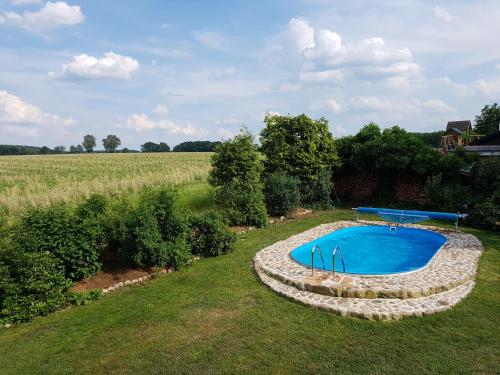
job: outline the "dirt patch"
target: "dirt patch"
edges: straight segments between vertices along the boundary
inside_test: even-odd
[[[149,275],[154,271],[151,269],[131,269],[122,265],[117,265],[111,266],[109,265],[102,268],[104,269],[91,278],[82,280],[75,284],[71,289],[73,291],[79,292],[92,289],[104,289],[112,286],[118,283],[136,279]]]

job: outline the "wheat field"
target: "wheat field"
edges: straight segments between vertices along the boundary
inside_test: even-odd
[[[210,153],[171,153],[121,154],[93,154],[18,156],[8,156],[0,157],[0,215],[15,214],[34,206],[44,206],[56,203],[78,201],[95,193],[112,194],[135,191],[146,186],[172,184],[177,185],[206,179],[210,168]]]

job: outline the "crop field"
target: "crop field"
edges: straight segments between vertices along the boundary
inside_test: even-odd
[[[125,154],[89,154],[34,156],[6,156],[0,158],[0,215],[16,214],[30,207],[37,206],[44,206],[56,203],[77,201],[95,193],[112,194],[136,191],[146,186],[171,184],[178,185],[206,179],[210,166],[210,153],[171,153]]]

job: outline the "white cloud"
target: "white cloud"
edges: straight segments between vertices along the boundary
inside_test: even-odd
[[[193,33],[194,38],[199,42],[204,45],[208,48],[216,50],[220,50],[223,49],[226,39],[221,33],[214,31],[206,31],[201,30],[195,31]]]
[[[151,111],[155,114],[159,115],[164,114],[168,114],[169,112],[169,108],[162,104],[159,104]]]
[[[130,79],[132,74],[139,69],[140,65],[138,61],[130,57],[117,54],[113,52],[107,52],[103,57],[99,58],[85,54],[81,54],[73,57],[73,61],[68,64],[63,65],[60,72],[49,72],[50,77],[58,79],[97,79],[101,78],[124,79]]]
[[[188,136],[202,134],[202,131],[190,125],[182,126],[176,124],[170,120],[166,120],[156,121],[149,119],[146,114],[132,114],[126,121],[125,125],[116,125],[119,127],[130,128],[135,130],[139,132],[147,130],[165,130],[172,134],[179,134]]]
[[[218,131],[219,134],[224,140],[233,138],[237,133],[233,132],[233,131],[222,128],[219,128]]]
[[[382,111],[390,109],[392,106],[390,102],[375,97],[359,96],[357,97],[351,98],[350,102],[351,106],[357,109],[370,112],[373,111]]]
[[[435,100],[430,100],[423,103],[422,104],[422,108],[427,112],[433,114],[445,114],[450,113],[454,111],[454,108],[449,106],[441,100],[437,99],[433,99]]]
[[[43,125],[64,126],[73,124],[76,122],[71,118],[63,118],[54,114],[42,111],[40,108],[25,102],[20,98],[5,91],[0,90],[0,124],[16,125]]]
[[[33,12],[26,11],[21,14],[13,12],[4,12],[2,17],[0,15],[0,24],[3,24],[15,26],[31,31],[42,31],[64,26],[74,25],[83,22],[85,18],[79,6],[71,6],[64,2],[52,2],[48,1],[39,11]]]
[[[11,2],[13,5],[17,5],[34,4],[40,3],[43,1],[41,0],[11,0]]]
[[[309,108],[312,110],[319,110],[324,109],[326,108],[330,110],[334,113],[338,113],[342,112],[344,108],[343,107],[335,98],[325,100],[321,101],[311,104]]]
[[[497,67],[495,68],[500,70],[500,64],[497,64],[496,66]]]
[[[39,128],[21,126],[15,125],[5,125],[2,129],[5,129],[6,133],[14,137],[31,137],[29,138],[38,137],[39,135]]]
[[[447,22],[450,22],[453,18],[446,8],[436,5],[434,9],[434,14],[436,18]]]
[[[332,82],[336,83],[341,82],[344,78],[342,71],[338,70],[327,70],[323,71],[302,72],[300,75],[300,81],[307,83],[313,83]]]
[[[240,124],[243,123],[239,120],[235,118],[225,118],[221,120],[216,120],[215,123],[218,124],[233,125],[238,124]]]
[[[298,52],[301,53],[308,48],[312,48],[315,44],[314,37],[314,28],[310,26],[307,20],[292,18],[289,23],[289,30],[291,41],[295,46]]]
[[[381,80],[393,77],[402,77],[407,78],[387,82],[394,87],[406,86],[406,81],[411,77],[418,77],[422,74],[420,66],[414,62],[411,51],[407,48],[398,49],[387,46],[383,38],[377,37],[366,38],[354,43],[344,43],[341,36],[333,30],[323,29],[315,30],[306,19],[293,18],[288,25],[287,36],[293,47],[304,62],[306,67],[299,76],[303,82],[319,82],[331,80],[338,81],[344,77],[346,72],[365,80]]]
[[[234,76],[236,71],[234,67],[227,67],[222,69],[214,71],[215,72],[210,73],[209,78],[213,80],[223,80],[228,78]]]
[[[500,79],[488,79],[490,80],[479,79],[476,84],[477,88],[481,94],[485,97],[489,99],[496,100],[500,97]]]

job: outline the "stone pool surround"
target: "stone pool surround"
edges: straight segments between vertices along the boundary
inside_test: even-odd
[[[360,275],[337,273],[334,279],[332,273],[316,269],[313,276],[310,269],[296,262],[290,257],[290,252],[297,247],[341,228],[365,225],[387,225],[380,222],[364,221],[341,221],[321,225],[274,244],[258,252],[254,258],[255,269],[262,281],[277,292],[300,302],[333,311],[343,315],[349,315],[368,318],[395,319],[404,316],[417,316],[444,310],[456,304],[472,290],[478,260],[483,250],[482,244],[475,236],[445,229],[421,225],[401,225],[403,226],[430,230],[441,234],[446,237],[446,242],[425,267],[411,272],[386,275]]]

